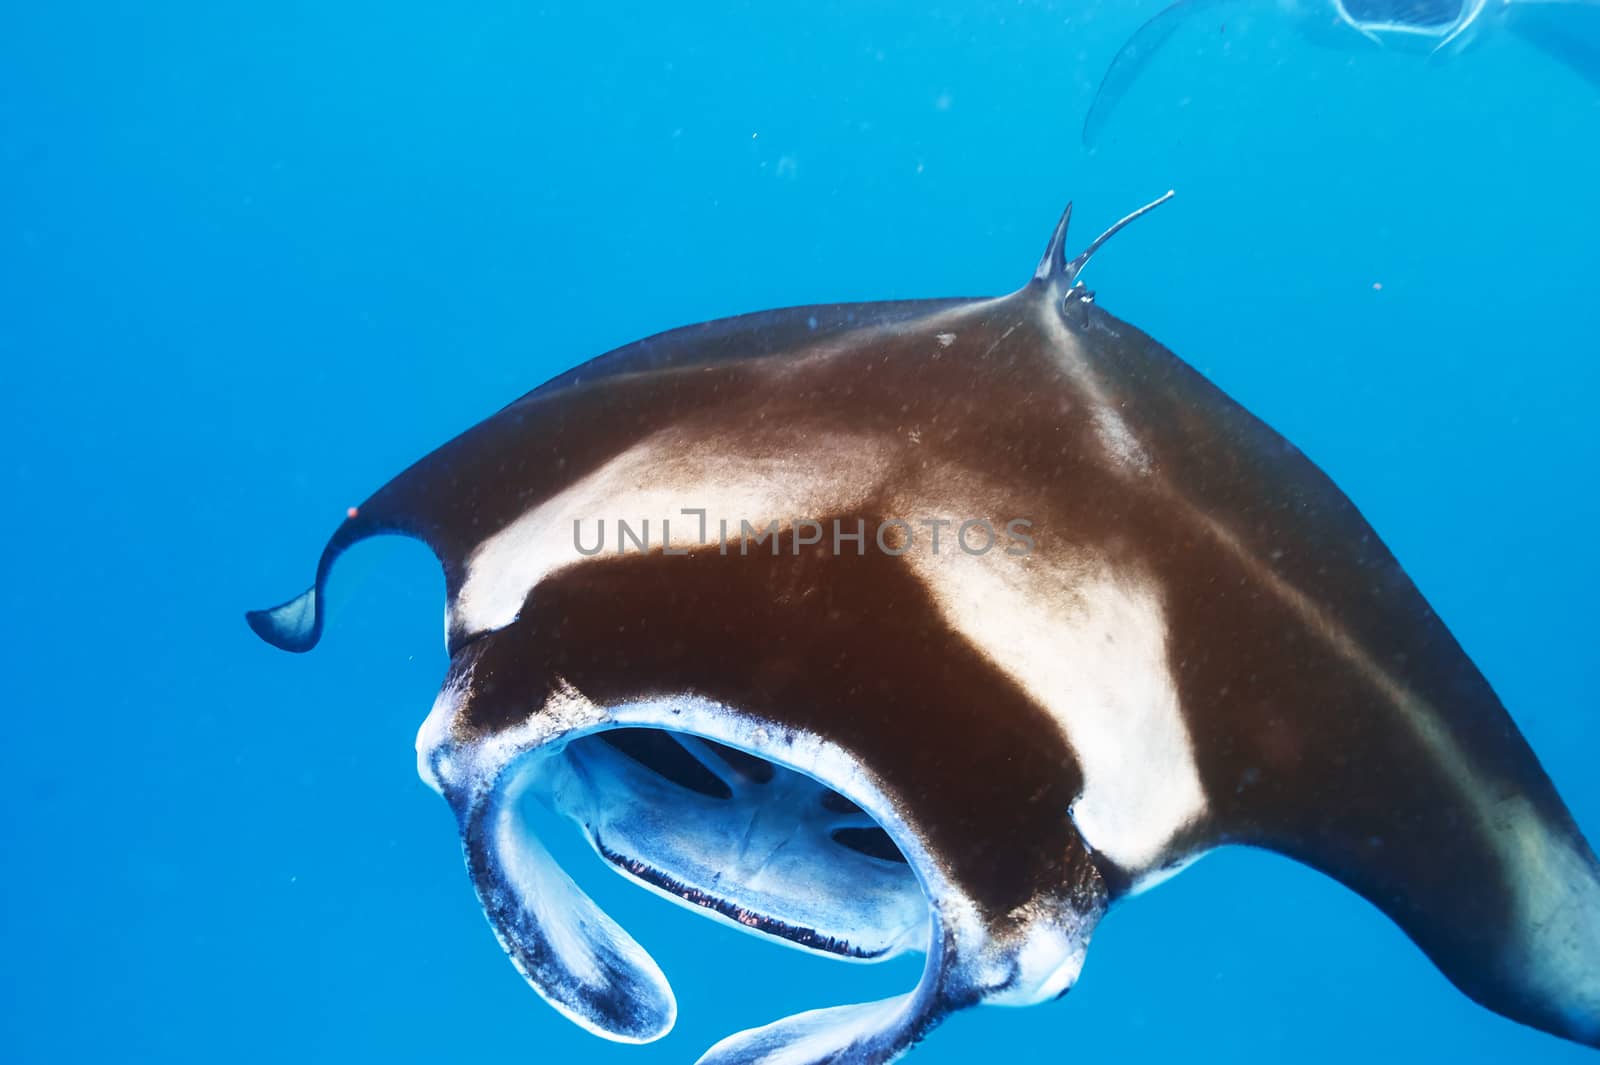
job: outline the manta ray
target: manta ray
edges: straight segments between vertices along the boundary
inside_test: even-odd
[[[1495,34],[1512,33],[1567,65],[1600,91],[1600,0],[1273,0],[1253,6],[1278,8],[1310,39],[1335,47],[1364,43],[1431,54],[1455,54]],[[1123,96],[1178,29],[1188,23],[1221,17],[1246,5],[1250,0],[1176,0],[1142,25],[1115,56],[1102,80],[1083,126],[1083,141],[1091,146],[1098,141]]]
[[[569,1019],[612,1041],[650,1042],[674,1025],[674,993],[653,958],[576,884],[532,826],[571,823],[614,871],[703,915],[800,950],[867,962],[919,951],[926,961],[916,988],[883,1002],[832,1004],[725,1038],[700,1063],[887,1063],[964,1006],[1052,1001],[1074,987],[1095,927],[1108,909],[1225,844],[1271,848],[1336,878],[1388,914],[1465,994],[1510,1018],[1589,1045],[1600,1045],[1600,875],[1594,854],[1500,701],[1357,508],[1306,456],[1153,339],[1103,310],[1078,275],[1129,215],[1072,260],[1064,252],[1070,206],[1031,279],[1010,296],[804,306],[691,325],[630,344],[553,379],[423,458],[350,511],[324,549],[310,591],[247,620],[265,641],[298,653],[319,641],[329,571],[344,550],[376,533],[415,536],[435,552],[446,574],[448,673],[415,743],[419,773],[454,809],[470,878],[498,942],[533,989]]]

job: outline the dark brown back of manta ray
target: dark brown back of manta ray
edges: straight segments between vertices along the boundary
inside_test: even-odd
[[[1467,994],[1514,1019],[1593,1045],[1600,1034],[1600,882],[1591,850],[1498,698],[1355,507],[1307,458],[1156,342],[1072,293],[1038,280],[1006,300],[855,305],[770,312],[670,333],[623,349],[532,394],[418,463],[361,506],[361,520],[341,530],[330,552],[377,529],[398,529],[425,538],[441,556],[453,596],[471,547],[521,512],[661,427],[748,418],[752,434],[789,425],[918,428],[921,447],[1008,484],[1038,508],[1040,550],[1062,535],[1157,575],[1168,627],[1168,653],[1209,809],[1180,844],[1192,852],[1232,842],[1276,849],[1340,880],[1387,912]],[[1107,468],[1087,414],[1099,403],[1118,410],[1150,462],[1136,484]],[[826,339],[833,353],[774,392],[759,364]],[[1041,300],[1076,341],[1077,372],[1067,373],[1060,341],[1041,325]],[[967,313],[950,344],[932,343],[934,314]],[[871,325],[870,340],[853,347],[851,330]],[[451,633],[457,647],[474,634]]]

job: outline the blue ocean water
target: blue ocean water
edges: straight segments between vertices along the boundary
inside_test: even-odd
[[[1600,93],[1569,70],[1510,39],[1449,59],[1312,45],[1270,11],[1189,31],[1122,106],[1104,144],[1087,153],[1077,131],[1104,63],[1159,3],[589,5],[480,4],[14,4],[0,15],[0,350],[6,374],[4,433],[6,716],[0,1058],[9,1061],[690,1061],[722,1036],[802,1009],[883,997],[916,981],[913,959],[873,969],[806,957],[700,919],[597,868],[586,882],[661,962],[680,997],[678,1028],[649,1048],[605,1044],[569,1025],[528,990],[495,945],[464,875],[450,812],[416,777],[411,741],[443,674],[441,578],[424,548],[396,540],[367,544],[340,568],[328,638],[314,655],[284,656],[256,640],[239,615],[297,592],[342,512],[407,463],[549,376],[628,340],[683,323],[781,304],[1007,292],[1027,279],[1064,201],[1078,201],[1075,245],[1170,186],[1179,197],[1108,245],[1087,276],[1106,308],[1152,333],[1306,450],[1360,505],[1502,696],[1582,826],[1599,834],[1595,529]],[[1319,875],[1263,852],[1225,851],[1112,913],[1097,934],[1080,985],[1058,1004],[957,1015],[913,1054],[913,1061],[1583,1061],[1592,1053],[1494,1016],[1465,999],[1376,909]]]

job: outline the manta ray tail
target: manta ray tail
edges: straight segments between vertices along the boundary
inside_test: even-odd
[[[1082,134],[1084,144],[1091,147],[1096,144],[1117,105],[1169,38],[1189,19],[1226,4],[1231,0],[1178,0],[1143,24],[1124,45],[1114,58],[1103,78],[1084,123]]]

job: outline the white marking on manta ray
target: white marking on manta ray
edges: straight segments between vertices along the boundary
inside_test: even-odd
[[[1116,571],[1107,563],[1091,556],[1055,561],[1032,557],[924,554],[905,556],[931,593],[946,623],[983,652],[1050,714],[1070,744],[1083,772],[1083,791],[1070,813],[1085,842],[1137,878],[1156,870],[1175,834],[1205,812],[1205,800],[1189,736],[1167,661],[1165,619],[1157,592],[1144,574]]]
[[[665,429],[530,510],[477,546],[466,561],[466,577],[450,608],[451,620],[465,632],[478,633],[498,629],[514,621],[532,590],[545,578],[586,559],[574,545],[574,522],[582,522],[586,539],[593,536],[598,519],[607,522],[606,554],[616,550],[615,521],[650,522],[651,548],[662,546],[662,519],[668,522],[674,550],[700,546],[700,516],[681,512],[686,506],[704,510],[708,542],[717,544],[722,521],[726,521],[730,540],[736,539],[743,520],[761,529],[775,516],[784,530],[794,518],[841,512],[865,500],[885,469],[877,448],[858,438],[840,437],[827,441],[812,440],[802,458],[780,448],[752,454],[750,441],[698,440],[687,449],[677,431]]]

